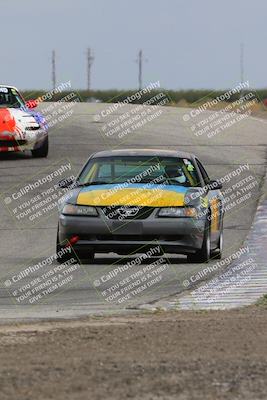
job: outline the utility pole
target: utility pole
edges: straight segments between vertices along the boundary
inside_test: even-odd
[[[52,52],[52,84],[54,90],[56,87],[56,53],[54,49]]]
[[[241,83],[244,83],[244,45],[245,44],[241,43],[240,48],[240,75]]]
[[[142,88],[143,72],[143,52],[141,49],[138,54],[138,58],[137,63],[138,61],[138,70],[139,70],[138,74],[139,90],[143,89]]]
[[[143,86],[143,62],[145,61],[147,62],[148,60],[143,58],[143,50],[140,50],[138,53],[138,57],[136,61],[138,64],[138,80],[139,90],[141,90]]]
[[[240,45],[240,81],[242,85],[244,82],[244,45],[242,42]],[[241,89],[240,94],[240,98],[242,98],[244,94],[244,89]]]
[[[87,90],[90,91],[91,87],[91,68],[93,64],[94,58],[93,54],[92,56],[91,48],[88,48],[87,51]]]

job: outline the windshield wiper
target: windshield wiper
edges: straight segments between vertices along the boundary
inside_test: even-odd
[[[171,185],[176,185],[180,186],[189,187],[191,186],[189,182],[184,182],[182,183],[175,180],[175,178],[167,178],[166,181],[169,181],[167,182]]]
[[[154,181],[153,179],[149,180],[142,179],[140,182],[141,183],[152,183],[156,185],[156,184],[160,184],[164,183],[170,185],[186,186],[191,186],[190,183],[186,182],[181,183],[177,181],[173,178],[161,177],[163,178],[157,181],[159,182],[154,182],[155,179],[160,179],[158,178],[154,178]]]
[[[85,187],[93,185],[101,185],[110,184],[110,182],[98,181],[92,181],[94,182],[89,182],[81,184],[79,184],[75,187]]]

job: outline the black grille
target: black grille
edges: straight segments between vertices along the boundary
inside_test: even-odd
[[[99,241],[122,241],[120,242],[127,241],[143,241],[151,242],[156,240],[159,241],[177,241],[182,240],[184,236],[182,235],[123,235],[109,234],[105,234],[103,235],[80,235],[80,240]]]
[[[105,207],[101,207],[102,210],[105,215],[108,219],[117,220],[136,220],[145,219],[149,217],[152,213],[154,209],[153,207],[149,207],[129,206],[109,206]]]
[[[0,140],[0,147],[13,147],[26,144],[28,142],[25,140]]]
[[[25,128],[26,130],[30,131],[34,131],[40,129],[40,128],[39,124],[38,126],[29,126]]]

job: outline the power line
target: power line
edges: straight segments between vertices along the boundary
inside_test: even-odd
[[[91,51],[91,48],[88,48],[87,51],[87,88],[89,92],[91,88],[91,69],[95,58],[94,57]]]

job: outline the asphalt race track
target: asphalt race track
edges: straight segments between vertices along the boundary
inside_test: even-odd
[[[29,304],[26,299],[18,302],[16,298],[18,290],[27,294],[27,288],[22,289],[22,280],[24,285],[45,272],[40,270],[9,286],[10,276],[17,275],[30,265],[34,265],[55,252],[57,213],[54,208],[46,218],[37,219],[31,224],[17,221],[6,201],[7,194],[18,190],[34,180],[34,176],[44,176],[55,169],[54,165],[67,160],[71,164],[71,173],[76,174],[92,152],[114,148],[150,148],[177,149],[195,153],[205,165],[211,178],[226,177],[241,166],[245,166],[239,176],[232,177],[223,187],[233,195],[233,185],[242,180],[252,176],[247,182],[257,182],[248,188],[251,194],[245,201],[240,201],[226,213],[224,228],[224,257],[231,255],[239,249],[250,228],[255,212],[265,171],[267,138],[267,120],[247,117],[232,124],[210,137],[205,133],[197,132],[195,119],[188,117],[190,110],[182,108],[162,107],[160,112],[152,118],[145,117],[144,106],[134,113],[148,119],[146,123],[130,133],[125,133],[120,138],[111,132],[119,117],[131,112],[135,106],[126,106],[115,111],[107,117],[100,116],[102,110],[107,110],[111,104],[74,104],[67,116],[62,108],[54,118],[59,118],[60,113],[66,115],[50,130],[50,151],[47,159],[33,159],[30,154],[4,154],[0,156],[0,187],[1,193],[0,226],[1,237],[0,244],[1,264],[0,313],[2,321],[8,319],[77,317],[84,315],[116,312],[168,296],[185,290],[184,281],[207,266],[202,264],[187,264],[182,256],[165,255],[169,265],[162,274],[161,281],[150,290],[145,290],[134,297],[130,303],[123,302],[119,305],[114,301],[107,301],[101,292],[111,286],[109,281],[99,289],[93,286],[97,279],[111,269],[111,264],[122,265],[126,260],[115,254],[97,255],[94,265],[83,264],[80,271],[73,273],[73,279],[59,291],[46,296],[40,301]],[[210,117],[212,113],[207,111],[201,114],[198,121]],[[23,194],[23,202],[29,200],[33,193]],[[112,282],[115,286],[121,278],[119,273]],[[135,266],[135,272],[144,266]],[[42,108],[48,107],[46,103]],[[237,184],[234,191],[238,190]],[[49,189],[49,183],[45,186]]]

